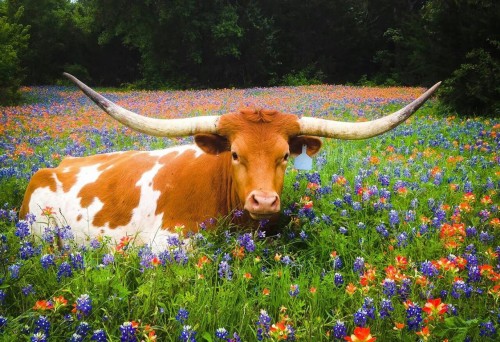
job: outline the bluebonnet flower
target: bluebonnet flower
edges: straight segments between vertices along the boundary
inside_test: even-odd
[[[2,333],[4,329],[7,324],[8,320],[7,318],[1,315],[0,316],[0,333]]]
[[[352,196],[350,193],[346,193],[343,197],[343,201],[350,206],[352,206],[352,201],[353,203]]]
[[[394,311],[394,308],[392,304],[391,300],[387,299],[382,299],[381,303],[381,307],[379,313],[380,317],[382,318],[386,318],[390,317],[390,312]]]
[[[0,289],[0,305],[2,305],[5,300],[6,296],[6,294],[4,290]]]
[[[40,258],[40,262],[43,268],[46,270],[51,266],[55,266],[55,258],[53,254],[45,254]]]
[[[184,324],[187,320],[189,316],[189,311],[184,308],[180,308],[178,311],[177,316],[176,314],[175,318],[180,324]]]
[[[58,269],[57,276],[57,280],[59,283],[62,279],[62,277],[71,277],[72,275],[72,270],[70,264],[67,262],[62,262]]]
[[[15,226],[16,226],[15,235],[21,239],[22,240],[23,239],[30,234],[30,228],[28,222],[24,220],[21,220],[17,222]]]
[[[489,322],[484,322],[480,324],[480,336],[493,337],[496,335],[496,329],[494,323],[491,321],[487,321]]]
[[[46,335],[48,338],[51,325],[48,319],[44,316],[40,316],[36,321],[35,323],[35,327],[34,332],[35,334],[39,332],[40,332]]]
[[[74,239],[74,236],[70,226],[65,226],[63,227],[56,227],[56,231],[60,239],[65,240],[70,240]]]
[[[343,266],[343,262],[339,255],[335,255],[333,258],[332,262],[332,266],[334,270],[338,270],[342,268]]]
[[[332,331],[333,333],[334,338],[339,339],[344,339],[344,338],[347,334],[347,327],[346,327],[344,322],[339,320],[338,320],[333,327]]]
[[[228,280],[232,280],[232,272],[229,263],[226,261],[221,261],[218,268],[218,274],[220,278],[225,278]]]
[[[80,335],[76,333],[74,333],[71,337],[69,341],[70,342],[81,342],[83,341],[83,337]]]
[[[111,254],[105,254],[102,259],[102,264],[106,266],[112,264],[114,261],[114,256]]]
[[[481,231],[481,233],[479,235],[479,239],[482,243],[486,244],[493,240],[494,238],[494,236],[489,234],[489,233],[485,231]]]
[[[451,293],[452,297],[456,298],[460,298],[463,293],[467,298],[471,296],[472,291],[472,287],[467,284],[462,280],[456,280],[453,284]]]
[[[355,326],[365,327],[367,322],[367,313],[365,309],[361,308],[354,313],[353,318]]]
[[[86,322],[80,322],[78,326],[76,328],[76,334],[77,334],[83,337],[86,337],[89,332],[91,328],[89,324]]]
[[[250,233],[246,233],[238,237],[238,241],[239,245],[244,247],[247,252],[253,252],[255,249],[255,244]]]
[[[119,329],[121,333],[120,341],[123,342],[135,342],[137,341],[136,332],[136,327],[131,323],[133,322],[125,322],[121,325],[120,325]]]
[[[91,248],[96,249],[97,249],[101,247],[101,243],[100,242],[97,238],[94,238],[90,240],[89,244]]]
[[[34,294],[35,292],[34,288],[32,284],[28,284],[28,285],[22,288],[22,292],[24,296],[27,296],[31,294]]]
[[[470,266],[468,266],[468,281],[471,282],[478,282],[481,280],[481,276],[480,269],[478,266],[474,265]]]
[[[395,227],[400,222],[399,217],[399,215],[397,211],[395,210],[390,210],[389,213],[389,223],[391,227]]]
[[[363,273],[365,264],[364,259],[363,257],[356,257],[356,258],[353,265],[353,270],[358,273],[361,274]]]
[[[292,265],[293,263],[293,262],[289,255],[282,257],[281,260],[282,263],[287,266]]]
[[[217,329],[215,334],[216,338],[221,339],[225,339],[227,338],[229,334],[227,330],[226,329],[222,327]]]
[[[21,265],[20,263],[16,263],[9,266],[8,269],[11,275],[11,279],[18,279],[19,277],[19,276]]]
[[[322,213],[321,218],[325,223],[325,224],[330,225],[332,224],[332,219],[330,218],[331,217],[325,214],[323,214]]]
[[[265,310],[260,310],[259,321],[255,324],[258,326],[257,333],[257,340],[262,341],[264,337],[268,337],[269,335],[269,331],[271,324],[271,319],[268,314]]]
[[[292,284],[291,286],[290,284],[290,288],[289,295],[292,297],[297,297],[300,292],[299,285],[297,284]]]
[[[92,341],[101,342],[107,342],[107,338],[105,333],[104,330],[100,329],[94,331],[92,337],[91,335],[91,339]]]
[[[429,261],[425,261],[421,263],[420,270],[422,273],[424,275],[428,277],[434,277],[438,275],[439,274],[439,270]]]
[[[406,278],[404,279],[403,279],[400,285],[397,290],[399,296],[402,301],[404,301],[408,299],[411,289],[411,279],[407,278]]]
[[[75,252],[77,253],[71,253],[69,256],[70,261],[73,269],[77,270],[85,268],[84,267],[84,262],[82,254],[79,252]]]
[[[39,248],[34,248],[32,243],[28,241],[21,241],[21,246],[19,250],[19,257],[23,260],[27,260],[40,253],[41,249],[41,246],[37,247]]]
[[[407,304],[406,314],[407,322],[408,329],[411,331],[416,331],[420,329],[423,320],[422,315],[422,309],[415,303],[411,303]]]
[[[353,210],[358,211],[362,210],[362,207],[361,203],[357,202],[353,202],[352,206],[353,208]]]
[[[387,278],[383,281],[382,285],[383,287],[383,293],[390,298],[396,294],[396,290],[397,290],[396,284],[394,280]]]
[[[338,227],[340,228],[338,229],[340,234],[345,235],[348,233],[348,229],[344,227],[340,226],[342,227]]]
[[[331,203],[335,206],[339,208],[342,207],[343,203],[343,200],[339,198],[336,199]]]
[[[47,336],[42,332],[37,332],[36,334],[35,332],[33,336],[32,334],[30,341],[33,342],[47,342]]]
[[[381,224],[376,227],[376,231],[382,236],[386,238],[389,236],[389,233],[385,225],[383,224]]]
[[[195,339],[196,333],[197,332],[193,330],[191,326],[187,325],[183,326],[179,339],[183,342],[196,342],[196,337]]]
[[[397,245],[399,247],[403,247],[407,246],[408,242],[408,233],[406,232],[402,232],[396,235]]]
[[[374,301],[373,299],[369,297],[365,297],[364,300],[362,307],[366,312],[367,317],[373,319],[375,319],[375,310]]]
[[[473,237],[477,235],[477,229],[475,227],[471,226],[470,226],[466,228],[465,233],[466,231],[466,236],[469,237]]]
[[[308,236],[304,230],[301,230],[299,234],[299,235],[302,240],[306,240]]]
[[[334,282],[335,286],[339,287],[343,285],[344,284],[344,280],[342,274],[338,273],[335,273],[334,278]]]
[[[76,301],[76,310],[84,316],[86,316],[90,315],[92,308],[92,301],[89,295],[87,294],[82,294]]]
[[[53,244],[55,239],[56,233],[51,227],[46,227],[43,232],[42,235],[42,239],[49,244]]]

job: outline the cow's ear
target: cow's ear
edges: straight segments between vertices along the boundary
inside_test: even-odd
[[[228,140],[224,137],[219,135],[213,134],[196,134],[194,138],[196,145],[200,148],[205,152],[209,154],[218,154],[222,152],[230,150]]]
[[[318,138],[313,136],[307,136],[303,135],[301,136],[296,136],[289,139],[289,146],[292,156],[298,155],[302,153],[302,146],[305,145],[307,146],[307,155],[311,156],[315,155],[320,149],[322,145],[322,141]]]

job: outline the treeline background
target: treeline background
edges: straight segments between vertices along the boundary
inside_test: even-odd
[[[443,101],[468,114],[500,115],[500,7],[497,0],[241,0],[0,0],[0,97],[16,99],[20,85],[43,85],[61,82],[61,72],[67,71],[96,86],[124,86],[143,88],[205,88],[298,85],[313,83],[428,86],[440,80],[446,81],[441,93]]]

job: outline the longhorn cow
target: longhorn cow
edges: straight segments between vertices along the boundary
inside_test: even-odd
[[[322,143],[318,137],[345,139],[364,139],[379,135],[392,129],[407,119],[433,94],[440,84],[436,84],[407,106],[392,114],[372,121],[352,123],[327,120],[281,113],[276,111],[246,109],[220,116],[208,116],[179,119],[158,119],[145,117],[129,111],[113,103],[87,86],[70,74],[64,74],[110,116],[132,129],[150,135],[164,137],[194,136],[195,144],[153,151],[133,151],[109,153],[78,158],[66,157],[57,168],[38,170],[30,180],[20,211],[21,219],[29,212],[42,219],[45,207],[50,207],[63,223],[69,225],[77,238],[81,239],[102,234],[116,240],[125,235],[136,235],[145,243],[161,244],[177,224],[182,224],[190,231],[197,231],[200,224],[210,218],[228,215],[234,210],[243,210],[248,221],[268,218],[279,213],[285,170],[291,156],[299,155],[304,144],[310,157],[318,152]],[[41,220],[33,225],[35,234],[41,235],[46,224]]]

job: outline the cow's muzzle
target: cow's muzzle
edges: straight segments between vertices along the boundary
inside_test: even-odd
[[[275,192],[268,192],[253,190],[248,196],[246,200],[244,208],[248,211],[252,219],[259,220],[268,218],[280,211],[280,199],[279,195]]]

